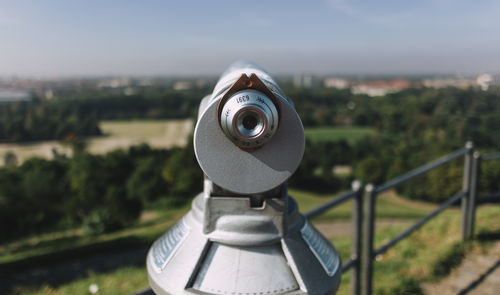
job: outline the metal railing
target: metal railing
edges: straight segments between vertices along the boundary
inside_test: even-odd
[[[471,170],[472,171],[470,192],[470,196],[468,212],[468,225],[467,232],[469,238],[472,238],[474,234],[477,205],[480,203],[490,202],[492,201],[499,200],[500,195],[500,191],[494,192],[487,195],[478,196],[479,190],[479,185],[481,169],[481,164],[483,161],[500,160],[500,152],[496,152],[483,155],[476,151],[473,155]]]
[[[468,142],[465,147],[395,178],[383,184],[376,186],[369,184],[365,187],[364,205],[364,217],[362,239],[361,272],[361,284],[362,288],[360,293],[351,293],[357,295],[359,294],[368,295],[372,294],[373,280],[373,262],[376,257],[389,249],[418,229],[452,205],[461,199],[462,225],[462,238],[465,240],[469,238],[470,210],[470,186],[471,182],[472,150],[473,146],[472,142]],[[377,196],[381,193],[395,187],[445,164],[464,155],[464,165],[463,182],[462,191],[458,192],[429,214],[421,219],[404,231],[377,249],[374,248],[375,221],[376,200]]]
[[[481,161],[500,159],[500,152],[489,154],[482,156],[477,152],[473,153],[473,142],[467,142],[464,148],[457,150],[438,159],[408,172],[378,186],[369,183],[363,188],[359,181],[354,181],[352,190],[306,213],[306,218],[313,218],[348,200],[353,199],[352,229],[353,233],[351,252],[351,256],[342,269],[346,271],[352,268],[353,272],[351,279],[351,295],[371,295],[373,286],[373,263],[376,257],[382,254],[448,208],[454,204],[461,202],[461,236],[463,241],[472,239],[474,234],[475,220],[475,213],[478,202],[487,202],[500,198],[500,192],[478,197],[478,190],[481,165]],[[463,182],[461,191],[457,192],[431,212],[378,248],[374,249],[376,199],[378,195],[382,193],[454,160],[464,156]]]

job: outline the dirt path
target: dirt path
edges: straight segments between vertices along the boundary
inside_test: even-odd
[[[421,285],[424,294],[429,295],[460,294],[458,295],[495,295],[500,294],[500,241],[495,241],[492,246],[485,249],[475,249],[468,253],[459,267],[453,270],[450,275],[441,281],[436,283],[425,283]]]

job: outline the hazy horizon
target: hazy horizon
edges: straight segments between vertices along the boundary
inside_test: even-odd
[[[20,0],[15,2],[0,1],[0,77],[89,77],[112,76],[195,76],[218,75],[234,60],[243,59],[253,60],[275,75],[290,75],[301,73],[351,75],[410,75],[500,73],[500,2],[490,0],[482,1],[425,0],[416,2],[400,1],[345,1],[341,0],[269,2],[217,1],[133,1],[111,2],[89,1],[81,2]]]

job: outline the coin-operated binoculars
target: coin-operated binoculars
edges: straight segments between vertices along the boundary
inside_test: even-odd
[[[336,250],[298,211],[297,203],[287,194],[286,181],[298,167],[304,151],[304,131],[301,121],[290,100],[285,96],[271,77],[256,65],[246,62],[237,62],[230,66],[217,83],[212,94],[205,97],[201,102],[194,134],[194,146],[197,159],[205,174],[204,191],[193,200],[191,210],[174,226],[154,243],[148,254],[147,265],[150,284],[155,294],[335,294],[338,288],[341,274],[341,262]]]

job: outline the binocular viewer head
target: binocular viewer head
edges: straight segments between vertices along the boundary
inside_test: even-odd
[[[194,146],[197,159],[206,176],[216,185],[230,192],[238,194],[254,194],[269,191],[283,184],[297,168],[303,155],[305,139],[302,123],[291,102],[283,93],[272,78],[256,65],[246,62],[237,62],[231,66],[219,80],[212,94],[205,97],[201,102],[194,134]]]

